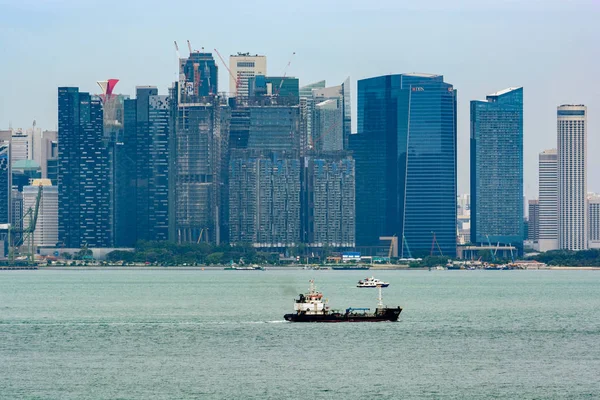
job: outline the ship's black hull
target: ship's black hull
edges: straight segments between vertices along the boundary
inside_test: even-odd
[[[284,319],[291,322],[371,322],[397,321],[402,310],[401,306],[396,308],[389,308],[379,309],[374,313],[331,313],[319,315],[314,315],[301,313],[285,314]]]

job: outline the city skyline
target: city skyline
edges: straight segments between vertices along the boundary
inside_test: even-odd
[[[598,107],[599,82],[590,79],[599,63],[592,38],[599,36],[594,20],[599,6],[583,1],[567,4],[554,1],[481,5],[473,0],[450,6],[438,1],[430,1],[420,7],[383,2],[376,9],[358,2],[346,2],[344,8],[329,3],[319,8],[321,17],[329,19],[341,13],[339,20],[313,32],[289,32],[284,41],[272,33],[273,26],[283,28],[315,16],[310,3],[293,10],[283,9],[276,21],[272,21],[248,4],[239,6],[256,19],[252,22],[253,35],[223,35],[219,19],[227,14],[224,6],[210,5],[215,18],[209,19],[201,32],[193,26],[175,25],[169,17],[176,13],[176,7],[157,5],[153,11],[141,10],[143,18],[133,18],[126,10],[111,16],[110,23],[116,27],[112,32],[86,36],[86,43],[74,44],[69,40],[80,25],[88,22],[112,5],[111,1],[73,6],[72,2],[64,0],[38,6],[33,16],[25,3],[5,2],[0,32],[18,36],[20,40],[9,42],[0,52],[8,62],[0,66],[0,81],[6,94],[0,101],[0,128],[29,128],[34,118],[42,129],[54,130],[57,123],[55,89],[59,86],[78,86],[83,91],[98,92],[94,84],[97,80],[113,77],[121,79],[118,92],[133,95],[137,85],[156,85],[163,96],[176,78],[177,63],[172,41],[190,39],[193,48],[218,49],[225,56],[240,51],[263,54],[269,59],[269,75],[282,75],[292,53],[297,52],[288,70],[288,76],[299,77],[301,86],[324,79],[330,84],[344,81],[347,76],[351,76],[351,91],[356,93],[356,81],[368,77],[415,71],[443,74],[458,89],[458,192],[467,193],[469,185],[469,101],[477,99],[502,87],[523,86],[526,92],[524,114],[524,192],[529,200],[537,196],[537,154],[544,149],[555,147],[555,109],[560,103],[586,104],[590,111],[588,147],[591,155],[600,149],[600,138],[594,136],[597,125],[593,116]],[[399,51],[394,52],[390,41],[372,38],[400,37],[415,30],[421,33],[418,40],[404,42]],[[487,34],[484,40],[474,37],[487,28],[500,28],[509,22],[512,28],[501,35]],[[336,46],[320,46],[322,37],[342,26],[343,30],[336,34]],[[218,61],[220,89],[228,90],[228,73]],[[369,35],[350,29],[349,19],[369,28]],[[600,170],[600,159],[590,158],[588,167],[591,172]],[[44,73],[33,72],[40,59],[54,61],[44,64]],[[560,48],[570,48],[570,58],[557,57]],[[600,183],[589,180],[589,191],[600,191]],[[187,13],[208,12],[199,5],[190,7]],[[27,73],[27,81],[12,79],[20,73]],[[247,21],[233,30],[239,33],[243,26],[250,26]],[[577,74],[573,72],[573,59],[577,59]],[[392,23],[401,15],[404,24]],[[122,43],[119,35],[126,35],[130,39]],[[366,56],[356,57],[359,47]],[[249,19],[246,15],[231,24]],[[161,29],[154,29],[155,24],[162,24]],[[70,24],[61,25],[69,17]],[[356,100],[351,107],[356,111]]]

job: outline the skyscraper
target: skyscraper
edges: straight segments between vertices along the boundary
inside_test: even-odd
[[[10,143],[6,142],[0,141],[0,224],[8,224],[11,220],[11,192],[12,184],[11,179],[10,154]]]
[[[351,109],[350,82],[348,77],[341,85],[326,88],[325,81],[320,81],[300,88],[301,119],[302,123],[301,144],[303,155],[308,151],[330,151],[347,150],[349,137],[351,133]]]
[[[507,245],[513,245],[522,250],[523,233],[523,89],[520,87],[507,89],[488,95],[485,100],[471,101],[471,242],[478,244],[492,242]]]
[[[587,204],[588,202],[588,248],[600,248],[600,196],[596,194],[591,194],[593,195],[588,195]]]
[[[304,156],[303,180],[303,202],[302,213],[304,240],[310,247],[332,247],[353,248],[355,244],[355,165],[354,160],[348,152],[338,151],[330,153],[317,153]]]
[[[34,179],[30,185],[23,188],[23,210],[34,209],[38,195],[39,187],[42,186],[36,229],[33,236],[33,242],[35,246],[54,247],[58,241],[58,188],[52,185],[50,180],[46,179]],[[24,226],[29,226],[32,217],[30,214],[24,221]]]
[[[257,75],[267,76],[267,60],[265,55],[250,55],[250,53],[237,53],[239,54],[229,56],[229,68],[232,75],[230,78],[229,87],[229,91],[232,95],[243,99],[248,97],[248,83],[249,79]]]
[[[297,151],[292,151],[244,150],[236,149],[232,151],[229,169],[229,214],[230,242],[235,243],[250,243],[258,247],[267,247],[278,248],[294,246],[300,243],[301,238],[300,209],[300,182],[301,166]]]
[[[217,70],[211,53],[203,53],[193,52],[188,59],[180,59],[180,77],[171,90],[170,101],[169,172],[169,239],[181,243],[202,241],[219,244],[221,237],[221,225],[224,180],[223,163],[227,149],[229,129],[229,113],[228,108],[217,95]]]
[[[133,246],[138,240],[155,241],[168,240],[168,197],[169,183],[168,179],[169,161],[169,96],[159,95],[157,88],[152,86],[136,87],[136,99],[125,100],[124,134],[118,150],[119,152],[116,185],[116,218],[115,241],[118,246]]]
[[[560,105],[557,110],[558,164],[558,232],[559,248],[571,250],[582,250],[587,248],[587,210],[586,206],[587,184],[586,162],[587,154],[587,108],[583,105]]]
[[[409,74],[381,76],[358,81],[358,135],[350,135],[350,148],[353,152],[356,163],[356,228],[358,245],[372,245],[377,243],[380,236],[397,235],[402,246],[402,254],[406,243],[413,254],[429,254],[433,244],[437,242],[435,254],[439,254],[438,245],[444,255],[451,256],[456,255],[456,92],[452,85],[443,81],[443,76],[439,75],[413,73]]]
[[[528,205],[528,229],[527,236],[528,240],[534,242],[538,242],[539,238],[539,200],[529,200]]]
[[[32,141],[32,132],[22,132],[22,130],[18,130],[15,132],[13,132],[11,140],[11,161],[13,165],[16,161],[20,161],[32,159],[32,150],[33,146]]]
[[[558,174],[557,149],[550,149],[544,151],[539,154],[539,229],[538,250],[543,252],[558,249]]]
[[[66,247],[76,248],[86,245],[90,247],[111,247],[109,172],[107,149],[103,141],[103,111],[100,99],[73,87],[59,87],[58,92],[58,140],[60,157],[58,168],[59,240]]]
[[[212,55],[212,53],[208,53],[193,51],[188,58],[184,58],[180,59],[180,77],[179,81],[184,83],[179,89],[185,96],[189,100],[196,98],[204,97],[212,95],[217,95],[218,91],[218,68]]]

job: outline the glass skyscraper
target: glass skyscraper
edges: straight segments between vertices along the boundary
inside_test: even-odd
[[[356,161],[356,237],[358,245],[376,245],[380,236],[396,235],[401,245],[400,256],[407,256],[409,250],[413,256],[431,254],[452,256],[456,255],[456,92],[451,84],[446,83],[441,75],[413,73],[375,77],[358,81],[358,134],[350,136],[350,146]]]
[[[91,247],[110,247],[112,243],[112,233],[110,225],[110,181],[107,149],[103,139],[103,111],[100,98],[81,92],[76,87],[59,87],[58,92],[58,141],[60,158],[58,166],[59,240],[65,247],[78,248],[84,245]]]
[[[471,102],[471,241],[476,244],[498,243],[506,245],[511,244],[522,250],[523,233],[523,88],[509,88],[487,96],[485,100]]]
[[[136,99],[125,100],[123,140],[118,147],[118,160],[116,196],[116,230],[115,241],[117,246],[133,246],[137,240],[168,240],[168,181],[169,159],[168,155],[169,133],[169,96],[159,95],[157,88],[152,86],[136,87]]]

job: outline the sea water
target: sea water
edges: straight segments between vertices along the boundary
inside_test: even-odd
[[[178,271],[169,269],[148,271],[116,270],[63,271],[0,271],[0,399],[412,399],[460,399],[477,398],[526,399],[600,398],[600,271],[219,271]],[[294,297],[307,290],[312,277],[332,308],[373,307],[377,304],[377,289],[356,288],[356,281],[371,275],[391,283],[383,292],[386,305],[404,307],[399,322],[319,324],[284,323],[282,315],[292,311]]]

